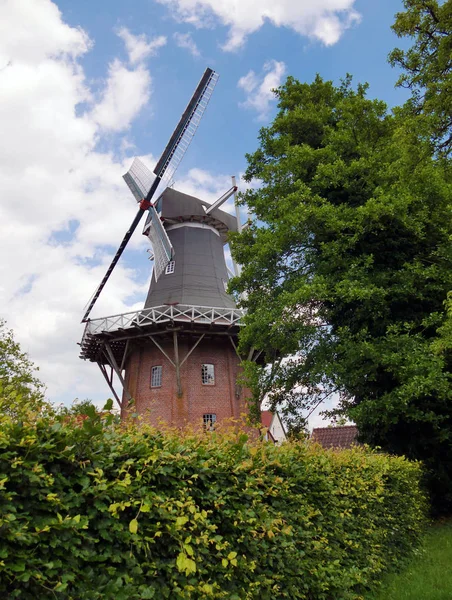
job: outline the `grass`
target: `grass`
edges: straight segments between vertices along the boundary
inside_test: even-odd
[[[383,580],[383,584],[379,591],[373,595],[366,596],[366,600],[452,600],[452,520],[433,525],[425,539],[424,549],[407,566],[401,573],[390,575]]]

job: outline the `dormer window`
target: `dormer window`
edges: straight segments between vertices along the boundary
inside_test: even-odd
[[[169,262],[165,270],[165,274],[170,274],[174,273],[175,269],[175,262],[174,260]]]

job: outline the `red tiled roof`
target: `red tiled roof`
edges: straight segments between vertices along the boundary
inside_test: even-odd
[[[261,422],[264,427],[270,427],[273,416],[273,413],[270,411],[261,411]]]
[[[270,411],[261,411],[261,423],[266,429],[267,427],[267,435],[269,440],[275,443],[275,439],[269,428],[270,428],[271,423],[273,418],[273,413]]]
[[[349,426],[327,427],[313,429],[311,440],[320,444],[325,448],[330,448],[334,447],[339,448],[349,448],[353,445],[358,443],[356,439],[358,434],[358,429],[354,424]]]

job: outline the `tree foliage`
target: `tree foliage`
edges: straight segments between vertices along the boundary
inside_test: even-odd
[[[408,38],[415,43],[407,50],[397,48],[392,51],[389,58],[392,65],[401,67],[402,73],[398,81],[399,86],[408,88],[412,93],[410,101],[403,108],[409,114],[425,117],[424,131],[430,135],[435,147],[442,156],[450,157],[452,150],[452,5],[451,1],[439,2],[435,0],[404,0],[405,11],[397,13],[395,22],[392,28],[399,37]]]
[[[356,421],[365,440],[389,450],[424,459],[438,480],[431,484],[435,494],[441,495],[446,480],[452,493],[452,466],[444,456],[452,456],[452,419],[451,352],[447,345],[448,318],[445,302],[452,286],[451,217],[451,185],[446,164],[432,157],[430,141],[409,125],[410,115],[389,113],[383,101],[368,99],[365,84],[354,89],[349,76],[339,88],[318,76],[312,84],[303,84],[290,77],[276,93],[280,111],[271,125],[261,130],[259,149],[248,157],[247,181],[259,180],[259,186],[244,193],[243,201],[257,218],[243,233],[232,238],[233,257],[244,266],[241,276],[232,282],[236,292],[246,292],[243,302],[248,311],[241,347],[254,346],[263,351],[268,368],[254,366],[255,396],[269,391],[271,399],[295,425],[302,408],[314,407],[331,393],[341,394],[341,408]]]
[[[21,406],[26,406],[28,410],[32,405],[36,408],[43,407],[45,386],[36,375],[38,369],[29,358],[27,353],[23,352],[18,342],[15,341],[13,331],[8,329],[4,320],[0,318],[0,389],[8,393],[11,401],[9,407],[4,406],[3,409],[9,411],[10,414],[18,414],[21,410]],[[13,399],[20,397],[20,402]]]
[[[248,440],[243,433],[196,435],[157,431],[141,426],[115,426],[109,404],[100,416],[94,412],[78,427],[64,416],[49,414],[19,422],[0,412],[0,594],[1,598],[81,600],[201,599],[258,600],[282,599],[323,600],[330,598],[358,600],[364,591],[379,582],[381,574],[399,564],[418,544],[424,526],[425,498],[419,487],[420,464],[358,448],[339,453],[300,443],[280,446]],[[9,399],[0,395],[0,406]]]

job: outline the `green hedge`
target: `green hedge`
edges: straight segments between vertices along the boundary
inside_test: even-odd
[[[199,598],[340,600],[356,599],[386,571],[408,555],[419,540],[424,520],[425,499],[419,489],[420,466],[402,459],[357,449],[333,453],[299,442],[276,447],[264,442],[249,442],[246,435],[207,434],[203,436],[161,433],[140,427],[121,428],[113,424],[112,418],[92,416],[81,425],[52,416],[14,420],[3,416],[0,429],[0,598],[31,599],[195,599]]]

